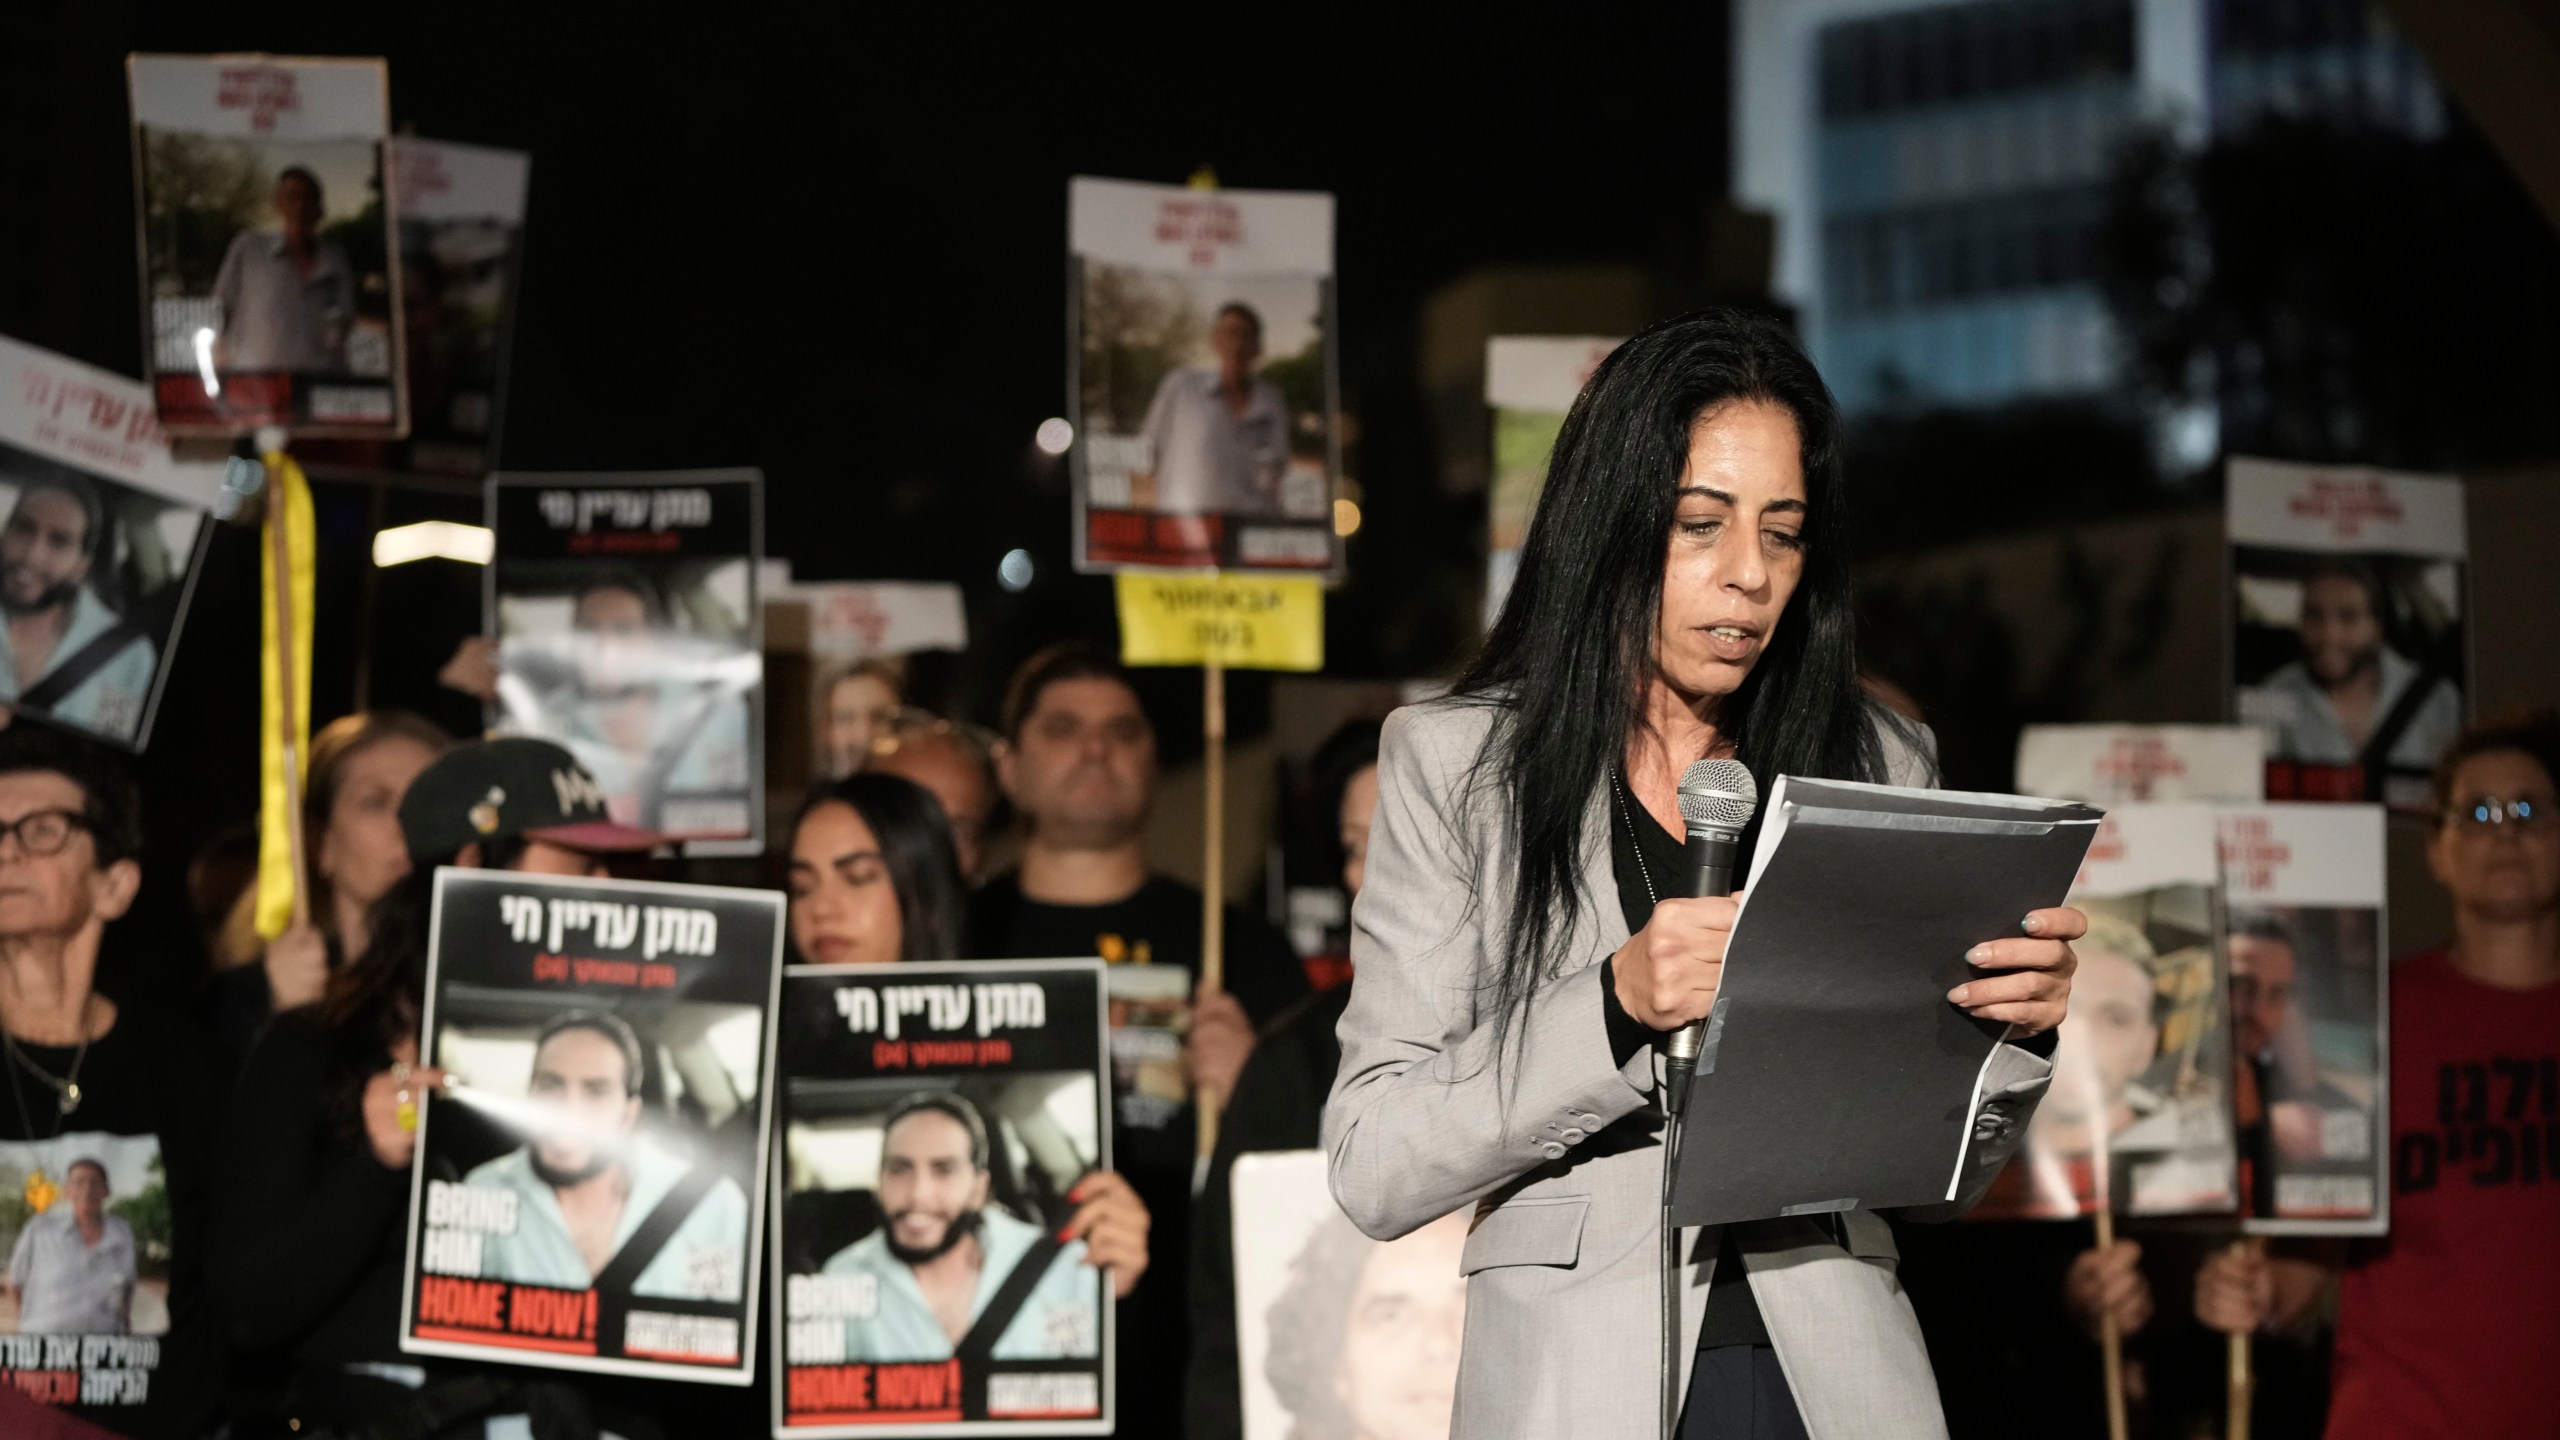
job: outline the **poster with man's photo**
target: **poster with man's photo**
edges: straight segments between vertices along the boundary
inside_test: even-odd
[[[1235,1161],[1233,1184],[1238,1346],[1245,1440],[1305,1440],[1309,1437],[1358,1437],[1362,1440],[1439,1440],[1450,1433],[1467,1299],[1461,1259],[1473,1212],[1465,1208],[1392,1242],[1372,1242],[1340,1211],[1329,1190],[1325,1156],[1316,1150],[1244,1154]]]
[[[2075,1218],[2106,1208],[2131,1217],[2231,1212],[2237,1204],[2237,1167],[2231,1111],[2231,1031],[2220,943],[2222,932],[2216,811],[2200,804],[2118,805],[2101,821],[2068,902],[2089,915],[2090,934],[2073,946],[2079,958],[2070,1007],[2053,1060],[2053,1083],[2033,1117],[2024,1146],[1971,1215],[1972,1219]]]
[[[1117,1121],[1130,1133],[1153,1137],[1169,1132],[1193,1101],[1185,1050],[1194,986],[1189,969],[1177,964],[1125,963],[1109,965],[1105,975]],[[1172,1138],[1188,1143],[1186,1134]]]
[[[2234,1043],[2234,1104],[2246,1228],[2257,1233],[2371,1235],[2387,1230],[2388,1043],[2385,814],[2379,806],[2304,803],[2226,808],[2219,817],[2226,896],[2225,937]]]
[[[1340,573],[1334,504],[1339,452],[1333,318],[1333,197],[1325,193],[1205,189],[1079,177],[1070,181],[1070,389],[1077,567],[1092,573],[1135,566]]]
[[[531,157],[521,152],[403,136],[392,142],[409,350],[407,376],[412,422],[402,469],[418,473],[477,478],[491,469],[499,431]]]
[[[130,380],[0,336],[0,556],[0,620],[9,643],[0,649],[0,704],[139,751],[147,743],[168,658],[175,646],[209,528],[207,512],[221,484],[222,465],[175,461],[144,388]]]
[[[775,1434],[825,1436],[1108,1434],[1113,1428],[1113,1311],[1108,1275],[1087,1261],[1084,1241],[1059,1238],[1075,1207],[1067,1195],[1090,1172],[1111,1168],[1102,966],[1093,960],[792,967],[785,978],[781,1096],[782,1165],[776,1179]]]
[[[2018,793],[2068,798],[2105,806],[2175,802],[2254,803],[2264,799],[2266,738],[2259,730],[2243,725],[2101,724],[2025,725],[2017,747],[2015,784]]]
[[[1487,584],[1483,614],[1488,630],[1498,616],[1508,592],[1565,415],[1595,369],[1621,342],[1606,337],[1498,336],[1487,340],[1486,399],[1493,421]]]
[[[756,561],[761,552],[761,475],[752,469],[687,472],[494,475],[488,491],[489,522],[496,535],[487,606],[499,645],[495,731],[549,739],[569,749],[595,778],[615,820],[691,843],[697,853],[756,848],[763,822],[760,625]]]
[[[399,249],[386,179],[387,73],[382,60],[137,54],[129,58],[147,376],[163,425],[173,433],[230,435],[273,424],[307,436],[395,438],[407,429]]]
[[[2462,727],[2469,702],[2467,532],[2463,485],[2451,478],[2234,458],[2227,479],[2233,719],[2261,728],[2267,738],[2267,799],[2378,802],[2415,814],[2429,809],[2429,777],[2444,747]]]
[[[742,1386],[752,1383],[764,1193],[784,900],[775,892],[444,869],[435,876],[422,1048],[453,1084],[422,1107],[404,1276],[402,1349],[415,1353]]]
[[[162,1345],[171,1328],[172,1211],[157,1137],[68,1129],[48,1141],[0,1143],[0,1306],[0,1382],[46,1405],[92,1407],[92,1413],[143,1413],[160,1367]]]

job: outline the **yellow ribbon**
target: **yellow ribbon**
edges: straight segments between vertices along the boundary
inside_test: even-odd
[[[296,873],[293,836],[308,746],[315,559],[312,501],[305,475],[290,456],[278,450],[265,455],[271,493],[262,535],[261,732],[260,844],[255,919],[258,935],[271,940],[282,933],[293,919],[295,890],[302,877]],[[289,649],[281,644],[275,525],[283,524],[292,622]],[[289,720],[283,714],[279,677],[289,658],[294,710]],[[292,772],[289,776],[285,735],[290,725]]]

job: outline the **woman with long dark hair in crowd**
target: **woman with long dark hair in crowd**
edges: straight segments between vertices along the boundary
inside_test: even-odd
[[[1653,1043],[1712,1009],[1734,901],[1684,898],[1678,777],[1700,758],[1738,757],[1767,793],[1781,774],[1921,785],[1931,778],[1927,737],[1869,701],[1857,673],[1846,507],[1832,397],[1790,336],[1770,319],[1715,310],[1658,324],[1620,347],[1597,369],[1563,425],[1513,587],[1484,649],[1450,697],[1391,716],[1384,733],[1365,887],[1354,910],[1352,997],[1340,1031],[1345,1055],[1324,1127],[1337,1198],[1361,1229],[1385,1239],[1471,1206],[1469,1318],[1453,1434],[1649,1438],[1658,1433],[1662,1152]],[[1929,1360],[1892,1270],[1893,1238],[1882,1216],[1858,1212],[1709,1228],[1681,1238],[1682,1436],[1944,1436]],[[2056,908],[2023,917],[2023,934],[1971,952],[1982,973],[1948,996],[1967,1013],[2043,1039],[2062,1021],[2081,915]],[[1996,1051],[1985,1086],[1992,1117],[1964,1182],[1968,1204],[1998,1171],[2051,1071],[2048,1060],[2014,1043]]]
[[[951,832],[938,803],[923,788],[896,776],[863,772],[818,790],[803,806],[791,830],[789,927],[797,956],[814,964],[876,964],[960,958],[964,899]],[[1110,1267],[1115,1296],[1125,1298],[1149,1265],[1149,1214],[1133,1188],[1116,1171],[1098,1170],[1079,1178],[1065,1196],[1078,1207],[1062,1230],[1062,1238],[1084,1241],[1086,1263]]]
[[[333,973],[320,1000],[279,1015],[262,1031],[242,1071],[220,1152],[228,1166],[214,1212],[213,1288],[242,1371],[242,1437],[379,1433],[436,1437],[478,1433],[484,1416],[531,1412],[542,1440],[586,1440],[599,1432],[586,1395],[570,1388],[530,1383],[520,1372],[425,1364],[399,1351],[401,1279],[419,1103],[443,1077],[418,1061],[433,873],[441,865],[560,875],[604,875],[604,854],[647,848],[659,837],[611,824],[598,801],[573,812],[549,777],[558,772],[593,781],[566,751],[543,740],[507,739],[458,746],[417,776],[397,810],[410,870],[375,903],[363,954]],[[628,1415],[611,1418],[611,1431],[636,1440],[659,1430]]]
[[[800,958],[816,964],[887,963],[961,956],[966,902],[952,831],[934,797],[911,780],[865,772],[835,782],[811,795],[793,825],[789,886],[792,936]]]
[[[410,783],[453,743],[434,723],[404,710],[380,710],[343,716],[312,736],[304,797],[310,924],[293,926],[260,947],[252,927],[255,885],[240,895],[215,942],[217,971],[212,988],[212,1019],[219,1041],[234,1058],[244,1054],[267,1016],[319,1001],[332,973],[368,947],[371,909],[411,869],[397,814]]]

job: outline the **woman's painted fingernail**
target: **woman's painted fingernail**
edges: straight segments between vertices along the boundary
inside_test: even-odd
[[[2040,934],[2043,927],[2041,916],[2034,914],[2030,914],[2022,919],[2021,924],[2022,932],[2029,935]]]
[[[1970,949],[1965,956],[1967,963],[1979,966],[1989,964],[1991,953],[1988,944],[1981,944]]]
[[[1950,1002],[1960,1006],[1965,1004],[1968,996],[1968,987],[1961,986],[1949,991],[1947,997]]]
[[[1069,1225],[1060,1228],[1056,1234],[1055,1238],[1062,1243],[1068,1242],[1073,1238],[1072,1234],[1073,1226]]]

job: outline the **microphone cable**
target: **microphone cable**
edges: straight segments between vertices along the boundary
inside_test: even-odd
[[[1683,1128],[1682,1105],[1667,1105],[1663,1135],[1664,1167],[1661,1189],[1660,1322],[1660,1440],[1674,1440],[1680,1414],[1682,1321],[1679,1285],[1679,1232],[1672,1222],[1673,1189]]]

